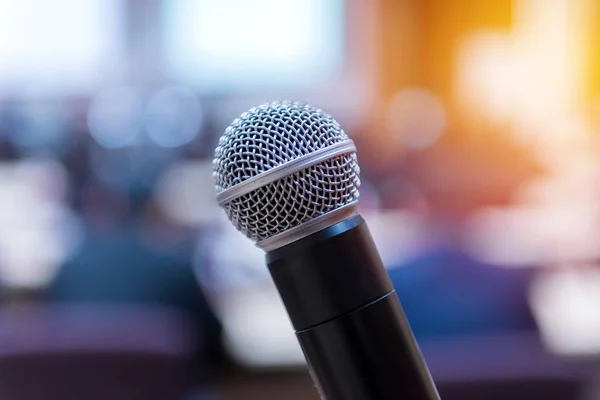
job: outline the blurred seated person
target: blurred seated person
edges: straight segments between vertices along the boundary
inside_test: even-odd
[[[460,248],[449,243],[438,243],[411,260],[388,271],[414,333],[419,339],[426,338],[432,339],[464,335],[478,335],[523,332],[537,332],[537,326],[529,306],[527,295],[529,283],[529,274],[522,270],[495,267],[476,260]]]
[[[192,268],[191,257],[193,234],[169,222],[148,193],[124,194],[97,182],[91,182],[81,192],[80,208],[85,227],[85,236],[80,250],[62,266],[49,289],[50,300],[55,302],[78,303],[92,303],[170,306],[186,313],[197,324],[201,334],[199,346],[202,350],[201,359],[210,363],[220,361],[221,351],[220,343],[221,327],[201,291]]]
[[[417,339],[464,335],[479,335],[518,332],[539,332],[528,302],[528,290],[532,269],[504,268],[487,264],[470,256],[463,243],[465,222],[474,210],[484,206],[502,206],[510,203],[513,189],[539,171],[522,150],[514,147],[499,134],[472,139],[448,134],[430,148],[409,154],[397,169],[420,189],[425,202],[415,207],[402,193],[402,185],[383,185],[383,207],[396,209],[411,208],[425,219],[425,231],[416,256],[390,268],[389,273]]]

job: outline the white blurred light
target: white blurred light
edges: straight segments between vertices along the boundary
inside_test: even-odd
[[[202,112],[199,101],[192,91],[183,87],[172,87],[163,89],[154,95],[150,100],[147,107],[145,115],[145,128],[152,140],[159,145],[165,147],[177,147],[188,143],[195,138],[202,124]]]
[[[24,183],[27,183],[30,190],[32,190],[34,195],[44,199],[44,201],[59,203],[63,201],[68,189],[68,174],[63,165],[56,160],[36,158],[37,159],[27,159],[16,164],[13,169],[16,179]]]
[[[141,101],[132,89],[123,87],[109,89],[99,93],[92,101],[89,108],[87,118],[88,126],[91,134],[96,141],[105,148],[116,148],[126,146],[134,142],[141,130],[143,122],[143,113]]]
[[[457,95],[468,113],[477,110],[485,116],[511,124],[517,139],[548,151],[553,147],[552,157],[564,157],[566,147],[572,145],[591,133],[584,124],[579,123],[578,103],[584,100],[582,95],[585,47],[585,32],[589,24],[586,14],[590,8],[588,2],[576,2],[565,0],[519,0],[514,2],[514,25],[510,32],[482,32],[466,37],[458,57]]]
[[[404,90],[396,94],[390,102],[388,114],[388,124],[390,132],[394,135],[405,145],[410,148],[421,149],[431,146],[442,134],[445,128],[446,121],[445,112],[443,106],[436,96],[425,90],[416,88]]]
[[[33,0],[0,0],[0,82],[0,95],[16,93],[20,95],[30,92],[61,94],[93,90],[94,86],[118,72],[124,53],[124,33],[123,2],[119,0],[54,0],[49,2]]]
[[[600,251],[595,240],[600,234],[599,227],[591,216],[598,215],[597,208],[592,204],[581,204],[573,204],[542,206],[522,206],[503,209],[491,207],[472,214],[465,227],[465,242],[472,254],[478,258],[490,263],[508,266],[535,266],[546,265],[556,260],[591,259],[600,257]]]
[[[419,249],[421,242],[426,234],[424,218],[412,213],[401,211],[382,211],[368,212],[368,211],[361,214],[367,222],[375,243],[383,261],[384,265],[388,268],[392,268],[400,266],[419,253]]]
[[[265,266],[264,251],[260,249],[250,240],[244,236],[234,228],[230,221],[225,217],[225,213],[222,210],[219,214],[221,223],[221,230],[210,255],[212,263],[215,267],[211,274],[213,279],[212,281],[216,288],[223,288],[250,287],[269,278],[269,273]],[[235,248],[235,252],[230,250]]]
[[[3,228],[0,232],[0,279],[4,285],[12,287],[39,287],[48,283],[67,256],[73,252],[79,243],[81,235],[77,221],[72,214],[60,200],[62,196],[57,191],[66,190],[65,172],[57,162],[25,161],[14,164],[0,164],[0,177],[2,181],[0,188],[0,224]]]
[[[303,0],[299,1],[257,0],[252,1],[238,0],[182,0],[175,2],[164,2],[167,31],[167,67],[174,79],[186,81],[206,91],[217,91],[286,86],[301,86],[322,81],[340,68],[343,58],[343,3],[338,0]]]
[[[230,292],[220,305],[220,317],[223,322],[226,340],[225,344],[234,359],[240,363],[249,367],[304,367],[306,363],[289,318],[272,281],[268,279],[261,285],[242,290]]]
[[[167,170],[160,178],[155,189],[158,202],[167,216],[180,223],[191,225],[204,224],[217,222],[224,212],[220,210],[215,200],[214,184],[212,176],[212,162],[186,162],[176,164]]]
[[[545,274],[535,281],[530,294],[530,300],[533,311],[541,330],[542,338],[550,349],[556,353],[572,355],[600,354],[600,311],[600,271],[597,266],[588,266],[568,265],[559,271]]]
[[[249,367],[256,367],[305,366],[305,360],[296,338],[289,318],[265,265],[264,252],[237,231],[227,219],[224,212],[220,210],[217,214],[221,229],[209,256],[211,268],[208,279],[200,279],[206,291],[211,294],[211,303],[224,326],[225,346],[236,361]]]
[[[468,37],[462,45],[458,57],[458,94],[469,112],[474,108],[484,112],[492,118],[499,120],[507,119],[516,112],[515,95],[524,88],[516,84],[518,78],[517,73],[517,65],[514,53],[513,43],[510,36],[504,33],[486,32],[473,37]]]

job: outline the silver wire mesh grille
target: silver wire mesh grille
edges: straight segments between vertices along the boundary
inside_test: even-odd
[[[291,160],[348,139],[346,134],[332,117],[323,111],[307,104],[296,102],[272,102],[250,109],[232,122],[218,142],[213,163],[213,172],[217,193],[233,186]]]
[[[218,193],[286,162],[349,138],[334,119],[319,109],[300,103],[284,103],[276,102],[254,108],[237,118],[220,139],[213,162],[213,175]],[[360,172],[355,152],[337,156],[268,184],[225,203],[223,207],[228,217],[238,230],[254,241],[262,241],[355,201],[359,198]]]
[[[358,199],[359,194],[358,189],[360,185],[358,165],[356,161],[356,154],[349,154],[336,157],[269,184],[231,201],[223,206],[227,215],[237,229],[254,241],[260,241],[311,220],[317,216],[327,213]]]

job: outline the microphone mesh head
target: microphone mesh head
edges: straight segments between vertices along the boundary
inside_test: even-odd
[[[348,136],[334,119],[323,111],[303,103],[293,102],[272,102],[250,109],[232,122],[218,142],[213,163],[213,176],[218,194],[283,164],[335,144],[349,140]],[[352,152],[332,157],[242,195],[222,205],[228,217],[238,230],[254,241],[261,241],[358,200],[360,181],[356,153]]]

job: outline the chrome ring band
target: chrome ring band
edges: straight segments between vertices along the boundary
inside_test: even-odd
[[[216,196],[217,202],[221,206],[237,198],[280,179],[284,177],[305,169],[337,156],[349,153],[356,152],[356,148],[352,139],[348,139],[295,159],[280,165],[242,182],[223,191]]]
[[[256,246],[268,252],[269,251],[282,247],[290,243],[303,238],[350,217],[357,214],[358,201],[356,200],[339,208],[317,217],[311,220],[256,243]]]

